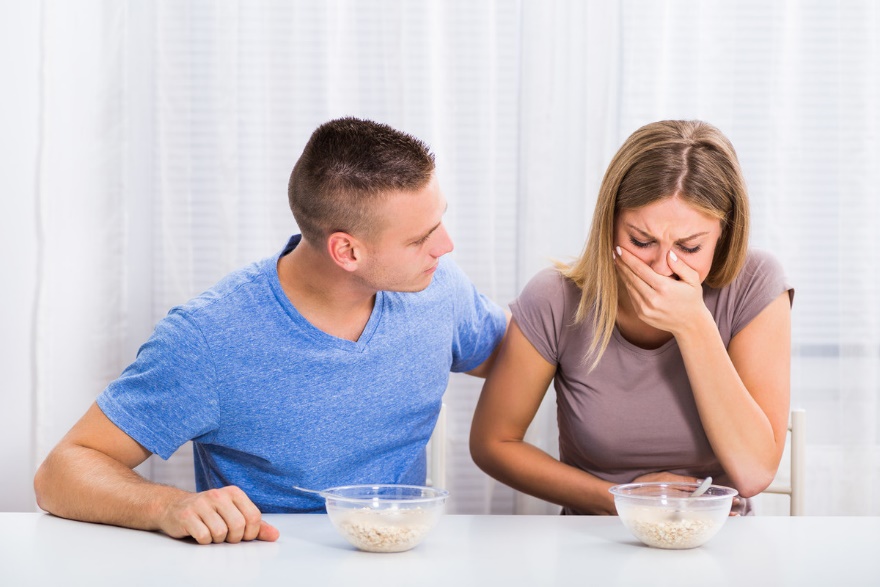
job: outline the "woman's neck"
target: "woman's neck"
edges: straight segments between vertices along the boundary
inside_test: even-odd
[[[618,308],[616,322],[616,327],[625,340],[636,346],[646,349],[655,349],[667,343],[673,336],[670,332],[657,329],[641,320],[635,312],[628,294],[623,285],[619,283]]]

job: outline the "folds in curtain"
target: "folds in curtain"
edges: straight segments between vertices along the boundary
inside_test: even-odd
[[[21,4],[0,20],[0,69],[4,77],[3,107],[0,111],[0,159],[3,169],[0,191],[0,270],[3,276],[0,298],[0,359],[2,409],[0,413],[0,467],[4,480],[0,488],[0,511],[26,511],[34,508],[31,478],[33,473],[32,394],[34,375],[32,368],[34,334],[33,329],[34,296],[37,271],[37,240],[35,193],[40,111],[40,34],[41,12],[39,3]]]
[[[3,452],[3,469],[20,472],[13,495],[1,493],[4,509],[29,509],[31,475],[36,464],[128,362],[162,315],[240,265],[276,252],[295,227],[286,203],[286,178],[313,128],[331,117],[350,115],[379,119],[425,139],[437,153],[438,173],[450,207],[445,220],[456,242],[455,258],[482,291],[505,306],[538,269],[578,254],[588,231],[599,180],[619,143],[640,124],[667,117],[705,118],[729,134],[740,154],[755,206],[753,243],[779,255],[797,289],[794,318],[793,401],[809,411],[809,513],[878,513],[880,504],[868,481],[880,475],[877,424],[880,414],[877,218],[877,54],[878,8],[871,2],[801,4],[662,2],[381,2],[79,2],[75,7],[49,0],[19,11],[23,25],[4,36],[32,49],[13,71],[21,116],[13,124],[25,138],[0,143],[21,166],[3,180],[22,200],[0,204],[11,215],[14,283],[4,290],[4,371],[14,394],[12,427],[3,426],[5,446],[18,447],[21,437],[35,440],[24,460],[16,449]],[[468,425],[481,383],[465,376],[453,376],[448,395],[451,512],[546,512],[556,508],[516,495],[477,472],[467,452]],[[529,438],[552,454],[557,446],[552,389]],[[193,482],[190,466],[150,465],[146,474],[185,486]]]
[[[15,200],[6,235],[15,240],[3,249],[26,267],[4,269],[9,285],[4,284],[4,307],[15,315],[4,323],[4,360],[11,359],[4,370],[4,410],[14,421],[3,427],[4,476],[15,474],[2,493],[3,509],[26,510],[34,508],[31,480],[37,463],[80,416],[103,387],[120,372],[120,349],[126,334],[124,263],[126,240],[123,228],[124,159],[121,147],[125,131],[124,56],[125,5],[112,2],[61,3],[45,2],[14,9],[4,39],[17,46],[4,47],[4,57],[33,69],[13,80],[18,101],[3,103],[16,119],[11,136],[4,132],[3,148],[17,151],[6,163],[22,163],[4,175],[4,199]]]
[[[168,308],[198,293],[237,266],[276,252],[296,229],[285,200],[288,175],[306,140],[317,125],[331,118],[348,115],[379,120],[423,138],[436,152],[439,178],[450,206],[445,221],[456,243],[455,258],[482,291],[504,305],[515,293],[516,216],[519,3],[434,2],[430,3],[315,1],[291,3],[158,3],[155,13],[155,140],[153,232],[153,320],[158,320]],[[485,503],[486,479],[471,462],[467,441],[471,415],[479,392],[479,381],[453,375],[448,392],[451,511],[510,510],[511,493],[507,492],[500,506]],[[152,458],[149,473],[152,478],[191,488],[191,453],[186,446],[166,463]]]
[[[124,263],[126,236],[124,232],[124,159],[122,153],[126,108],[123,86],[123,36],[125,25],[125,5],[105,1],[80,4],[46,3],[42,14],[41,106],[35,204],[39,236],[34,321],[34,416],[37,458],[41,459],[87,408],[107,382],[119,374],[122,361],[119,352],[126,334]]]
[[[521,39],[521,70],[520,91],[517,219],[516,292],[520,291],[532,276],[555,260],[570,261],[580,253],[588,235],[597,194],[606,167],[617,148],[618,60],[620,49],[619,2],[551,3],[547,4],[526,2],[523,8]],[[558,439],[555,393],[551,386],[526,436],[528,441],[558,458]],[[518,492],[515,502],[515,513],[558,513],[559,507]]]
[[[807,460],[807,511],[811,514],[877,514],[880,506],[871,481],[879,477],[878,424],[880,413],[878,282],[877,197],[878,77],[877,46],[880,12],[874,2],[820,3],[709,2],[625,0],[620,116],[622,136],[648,121],[666,118],[704,118],[729,135],[740,156],[752,200],[752,246],[768,249],[779,257],[796,291],[793,313],[792,404],[807,410],[809,425]],[[759,513],[782,513],[788,504],[760,502]]]

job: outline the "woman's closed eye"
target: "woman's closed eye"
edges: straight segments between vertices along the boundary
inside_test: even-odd
[[[682,244],[678,244],[679,248],[684,252],[689,254],[693,254],[698,252],[701,250],[702,246],[700,245],[696,245],[692,247],[688,247]]]
[[[632,245],[639,248],[646,248],[654,244],[654,240],[648,241],[641,241],[630,235],[629,239]],[[694,254],[700,251],[703,245],[697,245],[690,247],[686,246],[680,243],[677,245],[679,249],[685,253],[690,254]]]

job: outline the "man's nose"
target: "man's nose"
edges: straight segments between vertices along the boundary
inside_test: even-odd
[[[441,224],[432,236],[432,245],[430,253],[433,257],[438,258],[450,252],[455,248],[451,238],[446,230],[445,225]]]

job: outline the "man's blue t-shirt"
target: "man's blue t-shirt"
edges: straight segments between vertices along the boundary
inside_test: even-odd
[[[364,483],[424,484],[426,473],[425,446],[433,430],[450,373],[473,370],[487,358],[503,336],[506,320],[503,310],[480,294],[448,256],[442,258],[429,287],[418,293],[377,292],[373,312],[358,342],[328,336],[303,318],[282,291],[276,268],[279,254],[232,273],[207,292],[170,311],[138,353],[137,358],[98,398],[98,405],[111,421],[150,451],[166,459],[184,443],[193,439],[197,490],[233,485],[242,488],[263,513],[321,511],[322,500],[293,491],[291,485],[315,488]],[[296,236],[283,254],[298,243]]]

